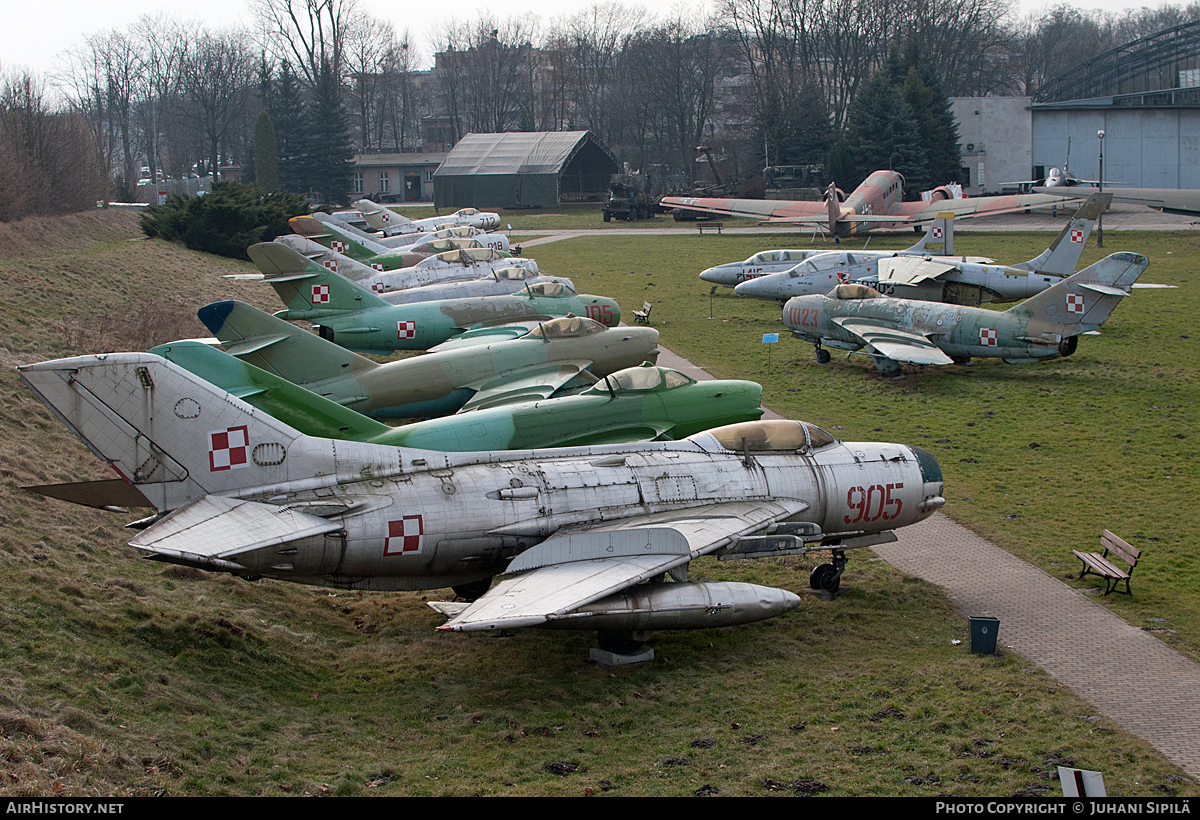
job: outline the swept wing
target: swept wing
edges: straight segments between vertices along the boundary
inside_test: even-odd
[[[641,515],[610,523],[600,523],[562,530],[519,556],[509,567],[510,578],[506,579],[438,629],[449,631],[471,631],[531,626],[567,617],[578,608],[661,574],[803,510],[809,505],[793,498],[768,501],[725,502],[675,512]]]

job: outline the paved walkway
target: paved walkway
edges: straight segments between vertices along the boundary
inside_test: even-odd
[[[1200,666],[1146,632],[1133,627],[1091,598],[996,546],[943,515],[938,513],[926,521],[896,531],[899,541],[873,548],[877,554],[900,570],[939,585],[964,615],[999,617],[1001,644],[1035,663],[1127,731],[1145,741],[1192,776],[1200,778]],[[699,380],[712,378],[700,368],[662,347],[658,364],[676,368]],[[763,418],[782,418],[768,409]]]
[[[1019,559],[938,513],[924,522],[896,531],[899,541],[874,548],[875,552],[898,569],[941,586],[964,615],[999,617],[1001,644],[1030,660],[1081,697],[1089,701],[1123,729],[1143,739],[1191,775],[1200,778],[1200,666],[1144,631],[1128,624],[1099,603],[1039,569]]]

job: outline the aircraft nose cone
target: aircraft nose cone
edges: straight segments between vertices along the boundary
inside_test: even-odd
[[[753,279],[742,282],[734,287],[735,294],[742,296],[758,296],[762,294],[763,286],[760,279]]]
[[[699,278],[704,281],[713,283],[720,284],[716,268],[709,268],[700,273]]]

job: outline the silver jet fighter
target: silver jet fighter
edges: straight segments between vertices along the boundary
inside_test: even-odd
[[[468,225],[485,230],[493,230],[499,227],[499,215],[494,212],[486,212],[473,208],[463,208],[451,214],[415,220],[403,216],[370,200],[362,199],[353,203],[365,220],[374,230],[382,232],[387,236],[420,233],[458,225]]]
[[[626,630],[703,628],[751,622],[782,613],[799,603],[790,591],[744,584],[713,584],[688,581],[688,565],[701,556],[757,557],[831,548],[836,559],[815,581],[836,588],[847,548],[893,540],[892,530],[924,519],[943,504],[943,477],[933,455],[919,448],[883,443],[842,443],[818,427],[798,421],[745,422],[697,434],[681,441],[502,452],[450,453],[307,437],[160,357],[143,352],[61,359],[20,367],[20,378],[95,454],[122,475],[158,512],[129,543],[152,559],[252,578],[269,578],[345,589],[414,590],[451,587],[476,600],[440,629],[484,632],[526,626]],[[507,578],[484,594],[493,575]]]
[[[981,308],[888,298],[866,285],[854,283],[838,285],[827,294],[791,298],[783,308],[783,320],[794,336],[815,343],[818,363],[828,363],[831,355],[821,345],[854,351],[862,350],[871,355],[876,369],[887,376],[900,373],[900,362],[935,365],[964,364],[972,357],[1000,358],[1009,363],[1042,360],[1071,355],[1076,349],[1079,335],[1096,333],[1148,265],[1147,258],[1136,253],[1115,253],[1004,312]]]
[[[829,249],[777,249],[759,252],[744,261],[728,263],[708,268],[699,275],[700,280],[733,288],[744,282],[768,275],[786,272],[808,259],[830,254]],[[951,214],[940,214],[930,224],[923,238],[913,246],[901,251],[863,251],[855,254],[864,258],[871,258],[877,255],[924,255],[953,256],[953,219]]]
[[[1023,299],[1040,292],[1074,273],[1095,221],[1112,195],[1096,193],[1092,196],[1063,228],[1047,249],[1033,259],[1013,265],[988,264],[992,260],[888,254],[865,256],[858,252],[830,252],[811,257],[788,271],[764,276],[740,284],[734,290],[739,295],[784,302],[791,297],[826,293],[835,285],[850,282],[865,284],[886,295],[898,298],[972,305]]]
[[[495,270],[514,267],[521,268],[537,274],[537,262],[530,258],[507,258],[488,248],[477,248],[448,251],[428,257],[411,267],[386,270],[371,267],[296,234],[277,237],[273,243],[259,243],[247,249],[247,253],[266,277],[301,272],[309,260],[379,295],[439,283],[476,280]],[[296,253],[285,253],[280,246]]]
[[[491,233],[470,225],[451,226],[420,234],[411,234],[392,237],[385,237],[358,229],[321,212],[317,212],[309,216],[298,216],[290,219],[289,224],[296,233],[313,238],[332,233],[330,239],[348,244],[358,244],[372,254],[383,254],[398,250],[412,250],[431,240],[457,238],[477,240],[483,247],[490,247],[500,251],[510,251],[510,245],[507,235],[500,233]]]

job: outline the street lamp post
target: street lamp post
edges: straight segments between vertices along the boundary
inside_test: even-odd
[[[1103,150],[1105,131],[1101,128],[1097,133],[1099,144],[1099,191],[1103,193],[1103,163],[1104,159]],[[1097,218],[1097,247],[1103,248],[1103,243],[1102,208],[1101,213]]]

